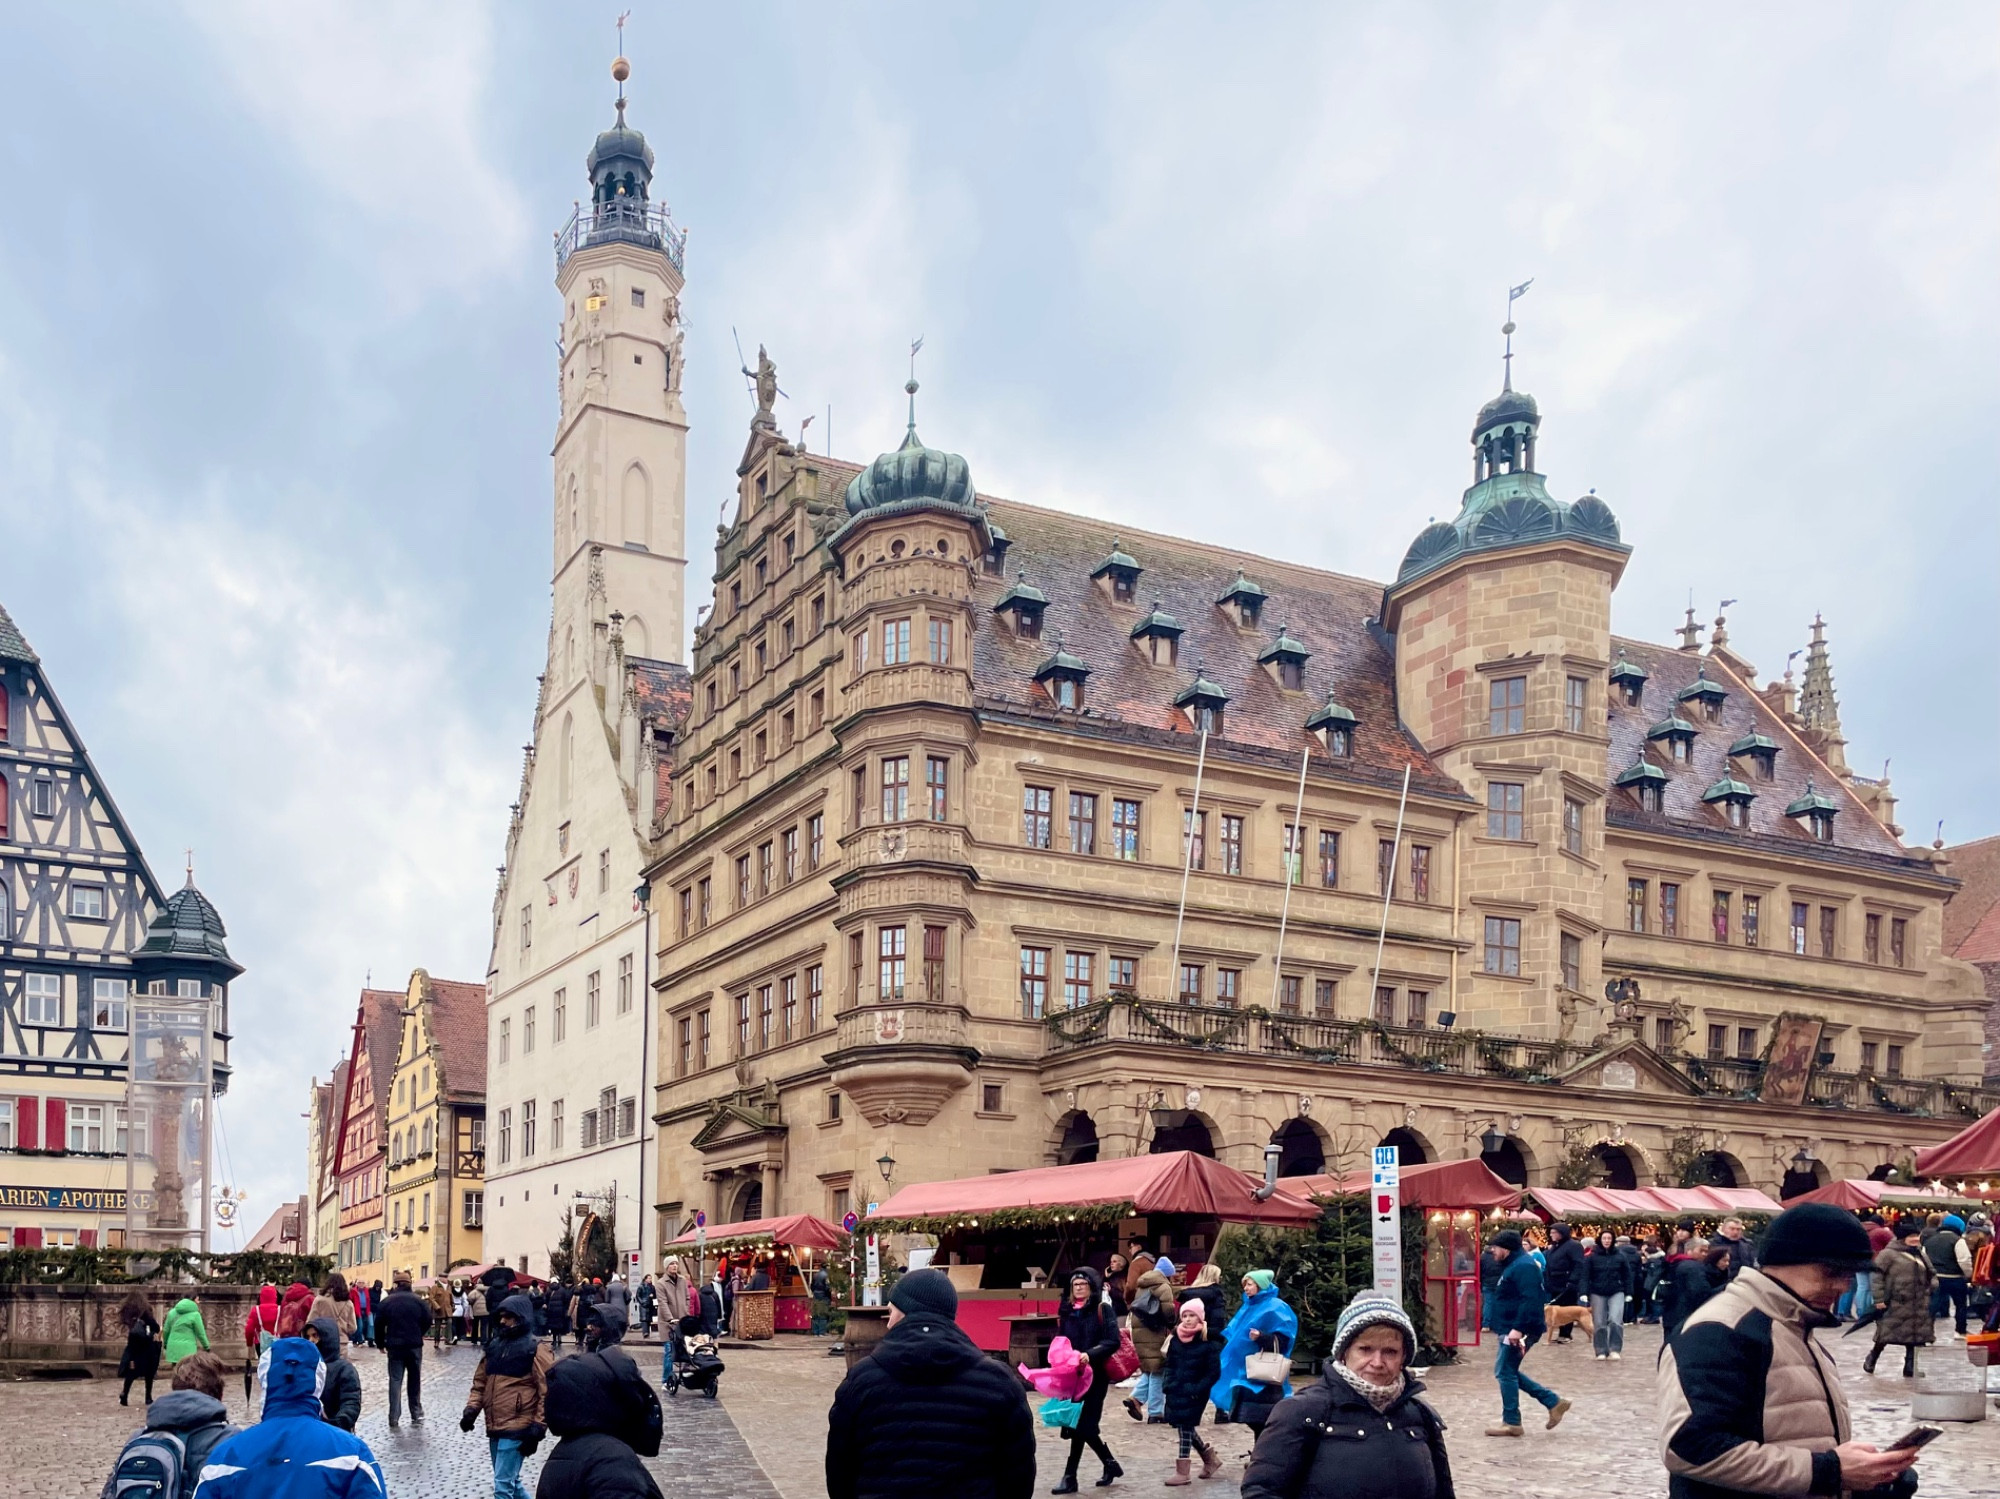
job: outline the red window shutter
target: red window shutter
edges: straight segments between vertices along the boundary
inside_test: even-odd
[[[39,1148],[40,1100],[34,1097],[20,1097],[16,1101],[17,1148],[31,1150]]]
[[[4,684],[0,684],[0,744],[6,743],[8,739],[9,721],[9,708],[10,698],[8,690]]]
[[[50,1099],[46,1103],[46,1149],[57,1152],[66,1151],[66,1100]]]
[[[8,816],[11,797],[11,783],[4,775],[0,775],[0,840],[8,837]],[[5,742],[4,724],[0,722],[0,744]],[[5,693],[4,688],[0,688],[0,701],[4,701]]]
[[[21,1248],[42,1248],[42,1230],[37,1227],[22,1227],[15,1231],[16,1247]]]
[[[94,1229],[80,1229],[79,1234],[79,1246],[83,1248],[93,1248],[97,1246],[98,1231]]]

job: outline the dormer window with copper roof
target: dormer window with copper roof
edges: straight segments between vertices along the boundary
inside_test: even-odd
[[[1703,802],[1720,810],[1727,825],[1733,828],[1745,829],[1749,827],[1750,804],[1756,795],[1750,786],[1726,776],[1711,785],[1702,795]]]
[[[1629,790],[1635,796],[1642,811],[1657,813],[1664,811],[1664,791],[1668,778],[1665,771],[1650,761],[1641,758],[1632,766],[1618,774],[1614,779],[1615,785]]]
[[[1233,583],[1215,602],[1242,629],[1254,629],[1258,626],[1262,607],[1268,595],[1259,585],[1248,579],[1239,568]]]
[[[1054,653],[1036,669],[1033,679],[1047,694],[1057,708],[1069,711],[1081,711],[1084,702],[1085,682],[1090,670],[1081,659],[1065,651],[1058,637]]]
[[[1834,841],[1834,820],[1840,806],[1834,799],[1818,791],[1809,778],[1803,796],[1789,804],[1785,810],[1785,816],[1793,820],[1816,841],[1830,843]]]
[[[1775,763],[1779,747],[1772,739],[1754,732],[1740,738],[1732,744],[1728,752],[1730,757],[1747,761],[1751,775],[1756,780],[1769,783],[1775,779]]]
[[[1150,612],[1131,629],[1130,637],[1154,666],[1169,667],[1176,665],[1178,660],[1178,640],[1185,631],[1179,621],[1162,610],[1160,601],[1156,599]]]
[[[1123,552],[1121,539],[1114,538],[1110,553],[1091,574],[1093,581],[1108,592],[1114,602],[1130,604],[1134,600],[1137,581],[1143,570],[1133,557]]]
[[[1329,694],[1326,703],[1306,719],[1306,731],[1316,737],[1330,758],[1348,758],[1353,754],[1354,734],[1358,722],[1354,714]]]
[[[1664,743],[1664,752],[1673,763],[1685,764],[1690,762],[1696,732],[1692,724],[1676,715],[1656,724],[1649,729],[1646,736],[1649,743]]]
[[[1692,711],[1703,721],[1712,723],[1720,721],[1722,704],[1728,695],[1726,689],[1708,680],[1705,675],[1705,666],[1699,666],[1696,681],[1677,693],[1677,704],[1693,704]]]
[[[1281,628],[1278,640],[1257,658],[1259,664],[1264,666],[1284,690],[1298,691],[1303,689],[1304,665],[1310,654],[1301,643],[1290,637],[1288,628]]]
[[[1018,574],[1016,583],[1008,589],[994,606],[994,613],[1004,618],[1019,639],[1040,639],[1044,612],[1048,602],[1044,594],[1026,581],[1025,570]]]
[[[988,575],[997,577],[1004,576],[1005,558],[1011,542],[1000,526],[988,519],[989,544],[982,558],[983,569]]]
[[[1620,694],[1626,706],[1639,706],[1642,702],[1646,683],[1649,675],[1644,669],[1629,661],[1621,650],[1609,674],[1609,682],[1614,692]]]
[[[1185,713],[1191,726],[1196,732],[1220,735],[1223,729],[1224,712],[1228,699],[1219,687],[1205,678],[1198,667],[1195,681],[1175,697],[1173,705]]]

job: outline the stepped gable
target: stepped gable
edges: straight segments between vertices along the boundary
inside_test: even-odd
[[[1040,640],[1020,640],[1000,629],[981,629],[975,640],[975,691],[983,706],[1178,741],[1193,753],[1193,733],[1173,701],[1199,674],[1228,696],[1220,744],[1294,768],[1308,741],[1305,721],[1333,695],[1358,718],[1352,757],[1337,760],[1315,753],[1314,772],[1397,786],[1407,765],[1414,791],[1462,797],[1458,783],[1440,770],[1396,721],[1393,658],[1368,627],[1382,597],[1380,584],[1190,541],[1117,527],[1122,546],[1145,571],[1133,605],[1115,604],[1090,577],[1108,552],[1114,528],[1105,521],[989,498],[989,513],[1010,538],[1004,578],[982,576],[979,599],[988,610],[1019,571],[1049,598]],[[1059,634],[1065,651],[1082,659],[1090,671],[1084,714],[1058,713],[1031,681]],[[1183,626],[1177,667],[1154,667],[1130,641],[1130,632],[1155,600]],[[1302,690],[1285,691],[1258,662],[1284,632],[1307,650]],[[1240,629],[1216,604],[1240,572],[1266,591],[1257,629]]]
[[[486,988],[485,984],[431,979],[429,983],[432,999],[430,1034],[439,1058],[441,1085],[449,1098],[483,1098],[486,1090],[487,1043]]]
[[[1657,827],[1678,835],[1708,833],[1746,847],[1763,846],[1805,856],[1868,856],[1929,869],[1929,862],[1915,857],[1896,840],[1788,724],[1720,660],[1675,648],[1614,636],[1611,648],[1650,674],[1640,706],[1627,706],[1620,693],[1611,694],[1607,782],[1645,756],[1668,772],[1662,813],[1641,812],[1633,796],[1614,789],[1607,803],[1607,820],[1623,828]],[[1748,829],[1729,829],[1701,797],[1710,786],[1732,773],[1754,792]],[[1675,765],[1657,751],[1648,756],[1647,730],[1677,712],[1696,728],[1691,763]],[[1809,780],[1813,791],[1836,802],[1832,844],[1818,843],[1785,812],[1786,807],[1806,795]],[[1756,733],[1778,745],[1774,781],[1760,781],[1743,768],[1732,772],[1728,751],[1732,744]],[[1676,697],[1701,676],[1726,692],[1719,722],[1710,723]]]

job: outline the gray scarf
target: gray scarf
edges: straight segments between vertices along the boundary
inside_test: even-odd
[[[1367,1380],[1341,1362],[1334,1361],[1327,1367],[1364,1399],[1379,1413],[1384,1412],[1403,1396],[1407,1382],[1407,1376],[1400,1371],[1390,1385],[1377,1385]]]

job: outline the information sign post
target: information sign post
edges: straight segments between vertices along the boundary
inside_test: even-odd
[[[1401,1302],[1403,1287],[1399,1149],[1393,1145],[1374,1149],[1370,1194],[1375,1292]]]

